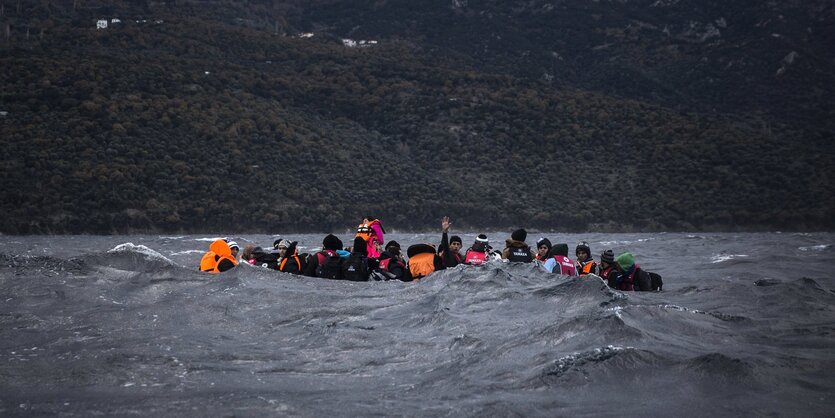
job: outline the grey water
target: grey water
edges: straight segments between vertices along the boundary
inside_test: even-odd
[[[554,242],[588,241],[596,259],[604,249],[633,252],[639,265],[664,276],[663,292],[623,292],[611,290],[596,277],[566,277],[545,273],[533,265],[494,262],[484,266],[461,266],[432,274],[419,282],[346,282],[296,276],[245,265],[216,276],[197,272],[198,261],[214,236],[0,236],[0,416],[548,416],[832,416],[835,409],[835,247],[835,233],[585,234],[529,233],[528,243],[544,235]],[[439,234],[394,234],[385,236],[403,245],[439,241]],[[237,242],[271,247],[275,235],[231,235]],[[324,234],[288,237],[300,241],[303,251],[314,252]],[[500,246],[508,232],[488,233],[494,246]],[[462,234],[466,246],[476,235]],[[353,235],[339,234],[347,246]]]

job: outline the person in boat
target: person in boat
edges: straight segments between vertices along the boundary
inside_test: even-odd
[[[252,253],[256,246],[252,244],[246,244],[241,253],[241,261],[245,262],[249,264],[253,264],[251,261],[253,260]]]
[[[356,237],[362,238],[366,243],[368,257],[373,258],[379,258],[381,247],[385,244],[384,237],[385,231],[380,220],[371,216],[366,216],[358,226]]]
[[[536,260],[540,262],[540,263],[544,263],[547,259],[548,254],[552,248],[552,244],[548,238],[543,237],[536,241],[537,249]]]
[[[249,245],[244,248],[241,259],[250,264],[273,270],[278,270],[278,254],[265,251],[262,247],[258,246]]]
[[[600,261],[599,275],[608,285],[611,288],[617,289],[618,287],[616,281],[618,273],[615,263],[614,250],[608,249],[601,254]]]
[[[512,262],[532,262],[534,258],[534,255],[525,241],[528,233],[523,229],[518,229],[511,234],[511,238],[506,240],[506,246],[502,252],[502,258]]]
[[[463,263],[465,258],[459,252],[462,246],[462,242],[460,237],[456,235],[448,238],[448,233],[451,223],[448,216],[444,216],[442,220],[442,237],[440,246],[438,248],[438,254],[444,261],[446,267],[451,268]]]
[[[434,245],[425,243],[411,245],[407,250],[409,273],[413,280],[418,280],[425,277],[433,272],[445,269],[444,261],[436,252]]]
[[[367,250],[367,243],[362,238],[357,236],[354,240],[351,253],[343,262],[341,268],[342,273],[341,278],[345,280],[356,281],[368,281],[370,274],[377,265],[368,257]]]
[[[232,256],[232,252],[226,240],[222,239],[218,239],[211,243],[208,252],[202,256],[200,266],[200,271],[216,274],[222,272],[227,271],[233,268],[237,265],[237,260]]]
[[[652,291],[652,280],[649,274],[645,270],[641,269],[639,265],[635,263],[634,257],[631,253],[627,252],[618,256],[615,260],[616,264],[616,268],[618,272],[616,280],[617,288],[624,291]]]
[[[233,258],[235,258],[237,263],[238,260],[238,256],[240,249],[239,245],[234,241],[228,241],[228,244],[230,248]]]
[[[489,244],[489,238],[484,234],[479,234],[475,239],[473,245],[465,251],[464,264],[471,265],[479,265],[483,264],[491,259],[491,255],[492,249]]]
[[[542,266],[544,270],[552,273],[570,276],[576,276],[577,272],[575,262],[568,257],[568,244],[563,243],[553,245],[546,261]]]
[[[298,242],[296,241],[291,242],[285,239],[280,241],[278,246],[279,256],[277,262],[279,271],[295,274],[302,274],[304,271],[304,262],[297,252],[297,248]]]
[[[375,271],[374,276],[376,280],[392,280],[411,281],[412,279],[401,252],[401,245],[396,241],[392,240],[387,243],[383,252],[381,253],[378,267]]]
[[[342,250],[343,244],[341,240],[332,234],[328,234],[323,240],[322,244],[323,248],[318,252],[310,256],[304,271],[304,276],[334,279],[341,279],[341,270],[343,258],[338,251]]]
[[[578,244],[575,249],[576,261],[576,267],[577,271],[581,276],[589,274],[599,275],[599,266],[593,259],[589,245],[587,242],[583,241]]]

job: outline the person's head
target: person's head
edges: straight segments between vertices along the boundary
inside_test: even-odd
[[[615,259],[613,250],[609,249],[606,249],[601,255],[601,265],[604,269],[607,268],[613,264]]]
[[[484,234],[479,234],[476,238],[474,243],[471,248],[476,251],[483,252],[487,251],[489,246],[489,242],[488,237]]]
[[[367,245],[366,240],[361,237],[357,236],[359,237],[355,237],[353,245],[352,252],[358,253],[367,254]]]
[[[288,256],[287,251],[290,246],[290,242],[288,240],[284,239],[282,240],[281,240],[277,246],[278,252],[279,252],[279,256],[283,257]]]
[[[273,249],[276,250],[278,249],[279,243],[284,239],[278,238],[274,240],[273,245]]]
[[[230,248],[233,257],[237,257],[238,254],[240,249],[239,245],[234,241],[228,241],[228,244]]]
[[[617,267],[619,271],[627,271],[631,269],[635,264],[634,257],[631,253],[627,252],[620,255],[615,259]]]
[[[393,256],[397,256],[401,253],[401,248],[400,244],[396,241],[392,240],[387,243],[384,250]]]
[[[342,249],[343,242],[339,238],[332,234],[328,234],[323,240],[322,244],[324,249],[336,251]]]
[[[255,248],[256,247],[252,244],[247,244],[244,248],[241,254],[241,258],[244,260],[251,260],[253,257],[252,253]]]
[[[590,255],[591,253],[590,248],[587,242],[583,241],[576,246],[575,253],[577,260],[581,262],[584,262],[590,259]]]
[[[562,256],[567,257],[568,253],[568,244],[564,243],[559,243],[553,245],[548,257],[552,257],[558,255]]]
[[[543,237],[538,240],[536,244],[537,246],[537,252],[540,259],[546,258],[548,254],[551,249],[552,245],[549,239]]]
[[[462,241],[460,237],[456,235],[453,235],[450,239],[449,246],[450,250],[454,253],[458,253],[462,246]]]
[[[511,239],[517,241],[523,242],[526,240],[527,234],[527,233],[525,229],[516,229],[511,235]]]

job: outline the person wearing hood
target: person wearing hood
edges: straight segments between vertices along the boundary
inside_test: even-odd
[[[465,253],[464,260],[464,264],[471,265],[480,265],[489,260],[491,249],[488,237],[484,234],[479,234],[476,238],[473,244]]]
[[[210,244],[209,251],[202,256],[199,270],[201,271],[214,274],[230,270],[237,265],[237,260],[233,257],[232,252],[226,240],[222,239],[218,239]]]
[[[569,276],[577,276],[576,266],[574,261],[567,257],[568,251],[568,245],[565,243],[560,243],[552,246],[546,261],[542,266],[544,270],[552,273]]]
[[[375,270],[374,277],[378,280],[390,280],[394,279],[408,282],[413,280],[408,270],[402,256],[400,244],[396,241],[392,240],[387,243],[385,249],[380,256],[378,268]]]
[[[502,258],[512,262],[532,262],[534,258],[534,255],[525,241],[528,233],[523,229],[518,229],[511,234],[511,238],[506,240],[506,246],[502,252]]]
[[[291,242],[285,239],[280,241],[277,247],[279,251],[278,266],[279,271],[295,274],[301,274],[304,270],[304,263],[298,254],[296,249],[298,244],[298,241]]]
[[[552,245],[549,239],[543,237],[536,242],[537,248],[536,260],[540,262],[540,263],[544,263],[547,259],[549,253],[552,247]]]
[[[310,256],[304,271],[304,276],[315,277],[319,277],[333,279],[341,279],[341,268],[343,260],[338,251],[342,250],[343,244],[341,240],[332,234],[328,234],[323,240],[322,244],[323,248],[318,252]]]
[[[236,261],[238,260],[238,256],[240,249],[239,245],[234,241],[228,241],[227,243],[230,248],[232,256],[232,257],[236,259]]]
[[[618,256],[615,260],[617,272],[616,285],[619,290],[628,291],[652,291],[652,280],[648,273],[641,269],[639,265],[635,263],[634,257],[631,253],[627,252]]]

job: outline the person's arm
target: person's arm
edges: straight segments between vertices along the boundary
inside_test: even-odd
[[[373,231],[373,235],[376,239],[377,243],[381,245],[385,245],[384,237],[384,233],[382,228],[379,223],[380,222],[374,222],[371,224],[371,228]]]
[[[448,216],[444,216],[441,223],[442,229],[442,239],[441,243],[438,248],[439,255],[442,251],[446,252],[449,248],[448,234],[451,223]]]
[[[553,257],[548,258],[542,267],[544,270],[550,273],[553,273],[556,262],[556,259]]]
[[[232,261],[227,259],[222,259],[218,265],[218,270],[219,272],[223,272],[231,269],[235,267],[235,265]]]
[[[435,271],[439,271],[445,269],[446,267],[444,261],[441,257],[436,254],[433,258],[433,262],[435,270]],[[449,253],[449,250],[444,253]]]

